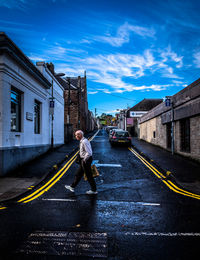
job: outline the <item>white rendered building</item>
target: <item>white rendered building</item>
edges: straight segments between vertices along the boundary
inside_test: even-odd
[[[15,168],[45,152],[51,147],[51,132],[52,118],[49,106],[52,95],[52,79],[53,81],[54,112],[53,129],[53,136],[54,146],[64,144],[64,108],[63,89],[48,69],[44,66],[39,70],[23,53],[7,36],[5,33],[0,33],[0,175],[4,175]]]

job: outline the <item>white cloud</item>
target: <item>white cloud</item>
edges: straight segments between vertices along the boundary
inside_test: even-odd
[[[119,27],[117,31],[116,36],[106,35],[108,36],[102,36],[96,37],[96,41],[97,40],[108,43],[113,46],[115,47],[119,47],[123,45],[124,43],[128,43],[130,40],[130,33],[133,33],[142,37],[154,37],[155,33],[155,32],[153,29],[139,26],[132,25],[126,22],[126,23]]]
[[[163,77],[171,79],[182,79],[178,76],[174,72],[175,67],[168,65],[168,56],[172,59],[172,63],[180,62],[180,57],[176,54],[170,50],[161,53],[159,52],[157,53],[154,51],[155,54],[157,54],[157,60],[151,50],[147,49],[141,54],[121,54],[123,53],[104,55],[98,55],[90,57],[84,59],[80,59],[71,66],[68,64],[62,64],[62,66],[59,65],[59,72],[63,72],[70,76],[84,75],[83,74],[86,69],[88,78],[92,81],[106,85],[109,88],[96,89],[89,94],[95,94],[96,91],[102,91],[106,93],[110,93],[115,92],[117,93],[130,92],[135,90],[140,91],[150,91],[148,90],[160,91],[166,89],[171,86],[174,86],[174,84],[167,84],[163,85],[159,84],[143,85],[138,86],[133,83],[133,79],[138,79],[144,76],[153,74],[158,73]]]
[[[198,69],[199,67],[200,69],[200,52],[197,52],[193,55],[194,59],[194,63]]]
[[[29,59],[33,61],[45,61],[45,59],[40,57],[41,56],[37,56],[31,55],[27,57],[29,58]]]
[[[88,91],[88,94],[92,94],[90,95],[96,94],[99,92],[97,91]]]
[[[161,56],[163,60],[161,61],[164,63],[169,62],[171,61],[176,63],[176,68],[181,68],[183,65],[183,56],[178,56],[176,52],[172,51],[170,44],[167,48],[162,51],[161,50],[161,55],[159,56]]]

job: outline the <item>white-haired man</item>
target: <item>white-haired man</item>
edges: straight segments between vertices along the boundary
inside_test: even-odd
[[[92,194],[90,195],[97,194],[96,185],[95,181],[92,175],[91,169],[92,157],[92,150],[91,145],[87,138],[84,137],[84,133],[80,130],[79,130],[75,132],[75,135],[76,139],[80,141],[80,166],[77,171],[73,182],[70,186],[66,185],[64,187],[72,192],[74,192],[74,189],[78,184],[83,176],[84,172],[85,172],[88,181],[91,187],[91,190],[87,191],[86,194]]]

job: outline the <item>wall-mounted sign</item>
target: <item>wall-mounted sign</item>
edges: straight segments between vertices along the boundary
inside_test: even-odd
[[[50,102],[50,108],[54,108],[54,103],[55,103],[52,99]]]
[[[127,118],[127,126],[130,126],[128,125],[132,126],[133,124],[133,118]]]
[[[27,112],[26,113],[26,119],[30,121],[33,121],[33,113]]]
[[[54,110],[55,102],[52,100],[50,100],[49,107],[49,111],[50,115],[54,115]]]
[[[165,104],[167,107],[171,106],[171,99],[170,98],[166,98],[165,100]]]
[[[130,111],[130,117],[140,117],[148,112],[146,111]]]

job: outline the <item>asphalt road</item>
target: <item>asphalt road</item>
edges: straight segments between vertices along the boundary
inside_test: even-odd
[[[170,189],[158,178],[127,147],[111,147],[108,141],[108,134],[102,129],[91,142],[94,154],[93,158],[99,166],[100,177],[96,178],[98,195],[91,196],[84,194],[90,187],[83,179],[72,194],[64,188],[64,184],[71,184],[76,170],[78,166],[75,162],[65,168],[66,172],[56,181],[46,182],[35,188],[35,194],[20,202],[13,202],[6,209],[0,210],[0,259],[104,259],[131,259],[152,259],[199,259],[200,227],[199,221],[200,217],[200,201],[174,192]],[[65,171],[58,169],[58,175]],[[46,185],[44,189],[42,185]]]

